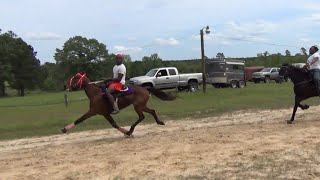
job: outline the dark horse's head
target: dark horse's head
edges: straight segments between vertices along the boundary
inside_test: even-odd
[[[280,69],[279,72],[279,76],[281,76],[285,78],[289,77],[291,80],[295,80],[300,81],[307,79],[305,78],[309,79],[308,72],[305,68],[301,68],[288,64],[283,64]]]
[[[86,76],[86,73],[83,72],[79,73],[78,73],[70,78],[69,84],[68,91],[71,91],[76,89],[80,89],[84,87],[88,82],[87,83],[88,79]]]
[[[293,76],[294,72],[294,67],[291,65],[287,64],[283,64],[280,69],[279,72],[279,76],[283,77],[284,78],[290,77]]]

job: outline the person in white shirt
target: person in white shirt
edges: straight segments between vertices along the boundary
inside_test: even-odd
[[[121,54],[117,54],[116,57],[116,64],[113,68],[113,78],[105,81],[113,82],[109,85],[106,95],[109,101],[113,106],[113,110],[112,114],[115,114],[119,112],[118,104],[117,103],[114,99],[114,98],[111,94],[113,93],[120,92],[122,89],[125,83],[126,69],[125,65],[123,63],[123,55]]]
[[[319,96],[320,94],[320,59],[319,48],[316,46],[311,46],[309,50],[310,57],[308,59],[306,65],[307,68],[309,68],[309,71],[313,80],[314,85],[318,93]]]

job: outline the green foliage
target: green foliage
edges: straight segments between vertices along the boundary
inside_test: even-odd
[[[307,51],[303,46],[300,50],[302,55],[308,56],[307,55]]]
[[[291,63],[289,64],[296,63],[305,63],[308,57],[305,55],[297,54],[294,56],[284,56],[279,53],[278,54],[274,54],[264,57],[266,56],[261,56],[250,58],[245,58],[245,62],[246,66],[257,66],[274,67],[278,67],[282,65],[284,63]]]
[[[3,88],[2,90],[5,80],[9,83],[11,87],[17,89],[19,95],[24,96],[24,92],[26,88],[31,89],[35,88],[39,83],[40,61],[36,57],[36,53],[33,48],[33,47],[29,45],[11,31],[0,35],[0,71],[1,69],[0,78],[0,83],[1,91],[0,95],[5,95]]]
[[[99,43],[96,39],[88,39],[84,37],[79,36],[75,36],[66,41],[62,49],[56,49],[56,53],[55,53],[54,57],[59,68],[59,76],[57,77],[61,82],[78,72],[86,72],[92,76],[92,79],[97,79],[101,74],[99,72],[103,71],[100,63],[108,59],[108,51],[103,43]],[[104,63],[101,64],[104,65]]]
[[[291,56],[291,52],[288,50],[286,50],[285,53],[286,56]]]
[[[60,90],[62,89],[57,89],[58,86],[57,85],[55,80],[50,78],[48,78],[44,80],[42,84],[42,88],[41,89],[45,91],[55,91]]]

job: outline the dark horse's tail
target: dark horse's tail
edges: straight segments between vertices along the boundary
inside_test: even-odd
[[[160,99],[166,101],[171,101],[176,99],[176,96],[168,93],[165,93],[164,91],[157,89],[153,88],[155,87],[149,87],[151,88],[147,88],[147,89],[150,93],[154,95]]]

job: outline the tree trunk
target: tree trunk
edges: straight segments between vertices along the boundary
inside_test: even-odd
[[[0,97],[7,95],[5,93],[5,85],[3,81],[1,81],[0,84]]]
[[[23,85],[22,85],[20,89],[20,96],[23,96],[21,97],[25,96],[25,89]]]

